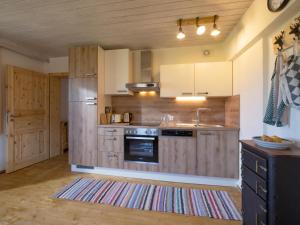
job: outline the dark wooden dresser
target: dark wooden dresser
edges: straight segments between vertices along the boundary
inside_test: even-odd
[[[253,141],[241,141],[242,145],[242,203],[243,225],[300,225],[300,149],[296,148],[292,148],[288,150],[274,150],[257,146]]]

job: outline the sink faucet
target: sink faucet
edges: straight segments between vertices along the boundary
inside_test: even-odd
[[[200,112],[208,111],[212,110],[209,108],[197,108],[196,111],[196,126],[199,126],[200,124]]]

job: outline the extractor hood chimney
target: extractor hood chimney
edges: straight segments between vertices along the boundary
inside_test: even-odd
[[[146,51],[141,51],[140,54],[140,62],[139,75],[137,79],[137,82],[131,83],[127,83],[126,86],[128,89],[134,92],[147,91],[159,91],[159,83],[157,82],[153,82],[152,71],[152,52],[148,50]]]

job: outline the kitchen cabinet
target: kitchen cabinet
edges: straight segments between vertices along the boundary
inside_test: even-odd
[[[167,97],[190,96],[204,96],[211,97],[232,96],[232,62],[205,62],[207,63],[187,64],[163,65],[160,68],[160,97]]]
[[[70,77],[97,77],[99,67],[98,62],[98,55],[99,53],[102,49],[97,45],[89,45],[87,46],[83,46],[71,47],[69,50],[69,71]]]
[[[239,133],[237,130],[211,131],[207,131],[197,130],[197,169],[196,174],[202,176],[218,177],[229,178],[239,178],[239,149],[238,145]]]
[[[210,62],[208,63],[195,63],[195,95],[204,95],[212,97],[225,96],[232,96],[232,62]]]
[[[97,103],[91,101],[87,102],[77,101],[70,101],[69,104],[69,160],[71,164],[87,166],[97,166],[97,153],[98,155],[97,146]]]
[[[126,87],[126,83],[128,83],[132,82],[132,55],[129,49],[119,49],[117,50],[106,50],[105,53],[105,94],[110,95],[125,95],[132,94]]]
[[[192,174],[192,175],[196,173],[196,137],[177,137],[159,136],[159,162],[160,172],[177,173],[188,174]]]
[[[186,96],[190,96],[194,95],[194,64],[178,64],[174,65],[164,65],[160,67],[160,86],[161,84],[160,95],[162,97],[169,97]]]
[[[122,168],[123,168],[124,158],[124,129],[122,128],[99,128],[98,131],[98,166],[101,167]]]

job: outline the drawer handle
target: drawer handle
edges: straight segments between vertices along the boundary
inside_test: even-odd
[[[260,204],[260,209],[265,213],[267,213],[267,210],[261,205]]]
[[[207,135],[205,136],[214,135],[211,133],[202,133],[202,132],[198,134],[203,135]]]
[[[106,132],[108,132],[112,133],[113,132],[117,132],[117,130],[115,129],[111,130],[106,130]]]
[[[86,105],[97,105],[97,103],[91,102],[87,102]]]
[[[256,161],[256,171],[257,173],[259,168],[260,169],[264,171],[265,172],[267,172],[267,168],[263,167],[265,166],[259,165],[259,163],[260,162]]]
[[[116,141],[116,138],[108,138],[104,139],[107,140]]]
[[[256,193],[258,193],[258,189],[259,189],[265,193],[267,193],[267,190],[260,185],[259,186],[258,181],[256,181]]]

